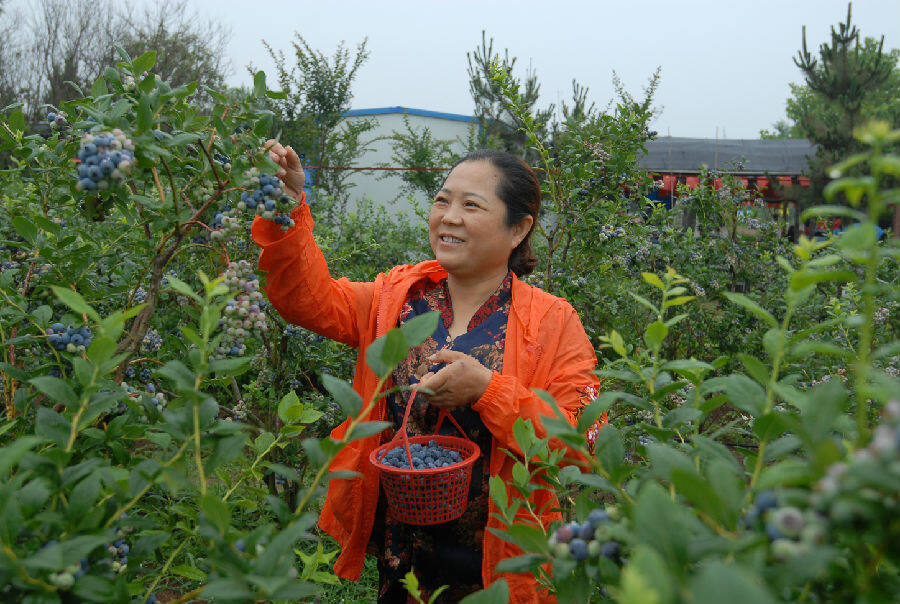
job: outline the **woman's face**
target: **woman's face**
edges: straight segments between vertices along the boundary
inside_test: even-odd
[[[506,271],[510,253],[522,240],[530,228],[532,220],[530,216],[511,228],[506,225],[507,207],[495,192],[501,178],[500,172],[488,161],[468,161],[460,164],[452,170],[434,200],[429,217],[429,240],[437,260],[447,272],[458,278],[492,274]]]

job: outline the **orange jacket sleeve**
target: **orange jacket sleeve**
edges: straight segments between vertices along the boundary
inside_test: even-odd
[[[352,282],[345,278],[332,279],[324,256],[316,244],[312,232],[314,222],[303,193],[299,207],[294,209],[291,215],[296,225],[285,232],[274,222],[257,217],[251,225],[252,238],[260,248],[259,269],[266,272],[266,283],[264,290],[274,307],[285,320],[302,326],[331,339],[358,348],[361,334],[367,329],[376,283]]]
[[[597,363],[594,350],[574,310],[566,303],[566,313],[561,321],[549,321],[542,324],[539,339],[542,357],[531,383],[522,382],[522,377],[495,372],[486,390],[472,408],[478,412],[500,446],[521,455],[521,451],[514,439],[512,427],[517,418],[530,419],[539,438],[547,437],[541,416],[556,416],[552,407],[531,390],[532,387],[545,390],[551,394],[560,410],[569,422],[575,425],[582,409],[593,398],[599,387],[599,380],[593,372]],[[551,444],[553,448],[566,446],[554,439]]]

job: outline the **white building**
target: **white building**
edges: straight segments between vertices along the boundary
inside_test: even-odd
[[[349,180],[355,185],[349,192],[351,209],[360,199],[366,198],[389,207],[398,211],[411,210],[412,204],[403,190],[403,182],[399,176],[400,172],[384,168],[400,168],[392,162],[393,151],[391,137],[395,134],[408,132],[404,117],[408,118],[409,126],[416,131],[428,127],[433,139],[450,141],[453,152],[461,155],[465,153],[468,141],[477,131],[477,119],[471,116],[431,111],[398,106],[378,108],[350,110],[345,115],[347,120],[374,120],[378,126],[364,135],[364,140],[374,141],[367,145],[370,149],[354,163],[354,167],[382,168],[369,172],[355,171]],[[429,203],[420,192],[418,202]]]

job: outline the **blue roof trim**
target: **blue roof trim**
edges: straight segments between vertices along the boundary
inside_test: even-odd
[[[418,109],[399,106],[389,107],[349,110],[344,113],[344,117],[387,114],[393,114],[397,113],[452,120],[473,123],[477,123],[477,118],[471,116]]]

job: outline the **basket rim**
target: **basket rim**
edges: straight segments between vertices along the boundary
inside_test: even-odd
[[[378,453],[388,447],[394,448],[398,446],[393,440],[378,446],[371,451],[369,455],[370,463],[385,474],[398,475],[428,476],[445,473],[462,469],[470,470],[475,461],[480,457],[481,451],[477,444],[468,439],[449,435],[432,434],[428,435],[410,436],[408,440],[410,444],[421,443],[426,443],[433,440],[438,444],[445,443],[454,443],[471,449],[471,453],[464,459],[452,465],[438,468],[425,468],[421,469],[411,468],[397,468],[384,464],[377,460]]]

